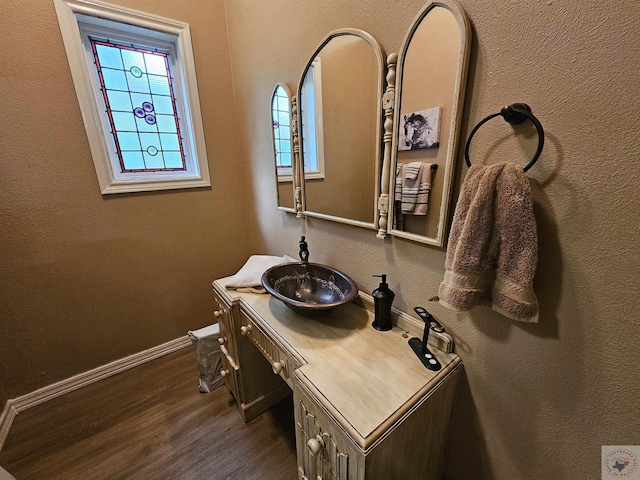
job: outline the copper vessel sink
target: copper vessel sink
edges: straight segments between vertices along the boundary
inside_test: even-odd
[[[303,262],[278,265],[265,271],[262,277],[262,285],[271,295],[280,300],[293,310],[304,315],[314,315],[334,308],[352,301],[357,296],[358,288],[354,281],[344,273],[327,266],[314,263]]]

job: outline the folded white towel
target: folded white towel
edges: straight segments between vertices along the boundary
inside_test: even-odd
[[[263,293],[267,292],[261,287],[261,278],[264,272],[268,269],[279,264],[288,263],[288,260],[283,257],[264,255],[252,255],[238,272],[227,281],[226,288],[232,289],[236,289],[240,291],[249,291],[253,293]]]

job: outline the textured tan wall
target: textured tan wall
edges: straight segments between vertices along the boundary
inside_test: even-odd
[[[637,2],[574,2],[567,0],[532,2],[462,1],[475,30],[463,129],[463,139],[478,120],[509,102],[529,102],[546,129],[547,141],[542,157],[528,175],[534,184],[535,210],[539,228],[540,260],[535,285],[542,310],[539,325],[519,325],[481,307],[466,314],[456,314],[426,300],[435,294],[444,269],[444,251],[399,239],[378,240],[372,231],[310,218],[306,223],[274,208],[275,186],[271,161],[264,158],[270,147],[268,99],[277,80],[297,83],[310,54],[329,31],[341,27],[363,28],[379,40],[387,53],[397,51],[414,15],[424,6],[423,0],[363,0],[356,5],[345,0],[284,1],[226,0],[237,111],[253,113],[241,133],[242,155],[247,164],[248,205],[255,213],[250,229],[253,251],[296,255],[298,237],[305,229],[313,260],[333,265],[352,275],[362,289],[370,292],[377,285],[371,274],[387,273],[396,297],[395,306],[409,310],[421,304],[434,313],[454,336],[467,371],[459,392],[447,470],[448,479],[599,479],[601,444],[640,444],[640,419],[638,408],[640,363],[638,305],[640,195],[638,185],[640,168],[638,67],[639,56],[637,36],[640,14]],[[516,161],[524,164],[535,149],[536,137],[527,127],[514,137],[510,127],[496,119],[477,134],[471,151],[475,162]],[[467,171],[459,156],[456,176],[458,185]]]
[[[286,182],[278,182],[278,206],[289,208],[295,208],[294,202],[293,183],[291,180]]]
[[[121,0],[116,3],[190,23],[199,85],[212,188],[101,197],[52,1],[3,0],[0,21],[1,48],[0,57],[0,211],[0,383],[0,406],[9,399],[116,359],[185,335],[189,329],[202,327],[212,321],[211,280],[234,272],[246,259],[248,248],[241,169],[224,13],[223,1]]]

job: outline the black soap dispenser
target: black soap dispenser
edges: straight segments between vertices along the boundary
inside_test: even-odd
[[[386,274],[372,276],[376,277],[381,277],[382,281],[377,289],[375,289],[372,293],[374,300],[374,307],[375,317],[372,326],[376,329],[382,331],[387,331],[392,328],[391,313],[391,308],[395,295],[386,282]]]

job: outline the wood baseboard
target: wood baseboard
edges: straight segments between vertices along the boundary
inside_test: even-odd
[[[13,400],[9,399],[6,403],[2,412],[0,415],[0,452],[8,436],[11,426],[17,414],[17,410],[15,408],[13,404]]]
[[[191,339],[186,335],[149,349],[117,360],[39,389],[25,395],[7,401],[0,417],[0,452],[5,442],[12,424],[17,414],[35,406],[119,373],[143,364],[191,345]]]

